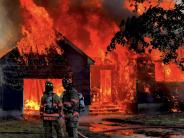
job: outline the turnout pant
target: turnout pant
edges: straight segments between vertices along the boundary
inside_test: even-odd
[[[57,134],[57,138],[64,138],[65,136],[64,132],[64,128],[62,124],[61,120],[57,120],[51,121],[43,120],[44,134],[44,138],[53,138],[52,135],[52,128],[53,126]]]
[[[67,117],[65,120],[66,130],[68,134],[68,137],[71,138],[78,138],[78,131],[77,133],[78,129],[77,131],[78,127],[79,116],[75,117],[77,116],[73,117],[69,116],[71,117]]]

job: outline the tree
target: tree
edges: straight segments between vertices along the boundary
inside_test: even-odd
[[[116,33],[114,37],[112,38],[111,42],[107,48],[107,52],[109,52],[116,48],[117,44],[119,44],[123,46],[128,46],[129,49],[134,51],[138,53],[145,53],[145,49],[149,48],[149,53],[151,53],[153,49],[158,49],[162,54],[161,58],[164,64],[167,64],[171,62],[175,62],[183,71],[184,69],[184,58],[182,58],[178,55],[177,50],[183,46],[184,46],[184,0],[182,0],[179,4],[175,4],[175,8],[166,10],[158,6],[152,7],[151,5],[142,15],[135,17],[137,16],[134,16],[125,20],[122,20],[120,26],[120,31]],[[144,0],[134,0],[135,11],[136,9],[136,4],[139,3],[144,2]],[[150,39],[150,41],[146,41],[145,37]]]

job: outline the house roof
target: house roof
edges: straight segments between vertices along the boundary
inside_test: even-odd
[[[87,57],[88,64],[94,64],[95,62],[95,61],[80,49],[77,47],[69,40],[65,37],[64,38],[64,42],[67,43],[70,47],[71,45],[71,48],[75,50],[77,52],[83,56]],[[18,48],[15,46],[11,49],[1,57],[0,58],[1,59],[5,58],[6,56],[10,54]]]
[[[66,43],[70,46],[77,52],[82,55],[87,57],[88,58],[88,62],[89,64],[93,64],[96,62],[94,60],[85,53],[80,49],[77,47],[70,41],[65,37],[64,38],[65,43]]]
[[[0,57],[0,59],[2,59],[6,57],[8,55],[13,51],[17,49],[17,47],[15,46],[13,47],[6,52],[5,54]]]

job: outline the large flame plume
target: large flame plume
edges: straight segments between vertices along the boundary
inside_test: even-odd
[[[23,38],[19,41],[17,45],[20,53],[21,55],[23,54],[36,53],[42,55],[47,53],[47,52],[50,48],[54,49],[59,53],[57,54],[61,54],[61,50],[60,49],[56,44],[56,37],[53,24],[53,20],[50,17],[47,11],[42,7],[37,6],[33,1],[34,0],[20,0],[21,7],[24,9],[23,13],[22,13],[24,24],[22,27],[22,32]]]
[[[90,56],[93,57],[101,57],[100,53],[101,51],[105,51],[106,47],[110,41],[115,32],[119,30],[119,24],[122,18],[127,18],[127,17],[132,15],[130,11],[126,10],[125,7],[122,7],[124,1],[120,0],[111,1],[97,0],[89,1],[91,0],[82,1],[84,0],[55,0],[51,2],[52,1],[45,0],[47,1],[36,2],[39,4],[46,7],[50,14],[53,18],[56,29],[61,32],[75,44]]]

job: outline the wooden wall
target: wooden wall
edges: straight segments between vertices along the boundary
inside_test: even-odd
[[[65,53],[61,59],[60,59],[56,62],[50,63],[47,65],[42,64],[42,62],[38,62],[36,66],[32,63],[27,65],[21,64],[17,64],[17,60],[14,59],[18,57],[17,49],[12,50],[12,51],[0,59],[1,82],[0,83],[0,107],[4,110],[20,110],[20,112],[23,108],[23,79],[26,78],[37,78],[43,79],[50,78],[61,79],[65,76],[72,72],[73,72],[73,76],[74,82],[78,91],[82,92],[85,98],[85,102],[86,104],[90,104],[90,65],[88,62],[88,57],[76,51],[76,50],[65,44]],[[67,67],[62,65],[66,65],[67,64]],[[35,61],[39,60],[39,58]],[[63,58],[65,59],[63,62]],[[68,67],[69,64],[70,67]],[[34,58],[33,61],[34,63]]]

